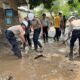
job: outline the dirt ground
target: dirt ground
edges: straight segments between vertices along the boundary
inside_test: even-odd
[[[44,44],[44,50],[42,54],[45,56],[43,58],[43,56],[36,59],[34,59],[36,56],[41,54],[42,53],[38,53],[33,50],[31,50],[27,53],[28,52],[23,53],[23,57],[22,59],[18,59],[15,57],[10,49],[10,47],[6,44],[0,44],[0,80],[8,80],[9,77],[13,79],[10,80],[80,80],[80,59],[76,58],[72,61],[71,61],[67,59],[69,58],[65,57],[66,53],[66,50],[65,45],[64,45],[60,42],[52,42],[54,41]]]

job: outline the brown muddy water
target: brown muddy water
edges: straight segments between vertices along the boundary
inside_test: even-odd
[[[65,57],[66,52],[65,51],[65,46],[60,43],[48,43],[44,45],[44,50],[42,54],[44,55],[44,57],[40,57],[36,59],[34,59],[36,56],[40,54],[41,53],[37,53],[33,50],[30,51],[26,54],[24,54],[22,59],[17,59],[14,55],[13,57],[13,53],[11,52],[9,47],[5,45],[4,48],[2,45],[0,48],[0,80],[8,80],[9,77],[12,76],[12,79],[9,80],[80,80],[80,59],[76,59],[73,61],[69,61],[68,58]]]

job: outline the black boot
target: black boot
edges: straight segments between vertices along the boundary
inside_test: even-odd
[[[79,47],[79,58],[80,56],[80,45]]]
[[[69,59],[72,60],[73,60],[73,47],[70,47]]]

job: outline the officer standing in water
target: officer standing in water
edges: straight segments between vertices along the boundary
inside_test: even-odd
[[[17,25],[9,27],[5,32],[5,35],[7,39],[11,45],[12,47],[12,51],[15,53],[13,54],[19,58],[22,58],[21,51],[18,46],[17,40],[15,39],[17,39],[16,36],[21,39],[22,44],[26,44],[26,42],[24,37],[25,31],[26,26],[27,28],[28,23],[25,21],[24,21],[20,24],[22,25]]]
[[[79,39],[79,58],[80,56],[80,19],[76,19],[76,17],[74,16],[72,16],[68,19],[70,23],[70,29],[71,27],[70,32],[72,32],[72,34],[70,42],[70,48],[69,59],[72,60],[73,60],[73,52],[74,44],[77,39]]]
[[[34,47],[35,51],[38,52],[38,45],[40,48],[40,52],[42,52],[42,46],[40,42],[39,41],[40,32],[42,35],[43,31],[42,25],[39,19],[35,17],[33,13],[29,13],[28,16],[32,16],[32,23],[31,24],[33,25],[31,25],[34,31],[33,37]]]

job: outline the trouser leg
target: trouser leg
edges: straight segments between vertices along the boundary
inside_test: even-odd
[[[9,41],[12,46],[12,49],[15,55],[19,57],[22,57],[21,52],[21,51],[18,46],[16,39],[15,38],[12,40],[13,39],[9,40]]]
[[[46,38],[46,42],[48,42],[48,25],[45,30]]]
[[[29,46],[30,48],[32,46],[31,43],[30,35],[28,34],[27,33],[27,38]]]
[[[79,34],[79,57],[80,57],[80,34]],[[80,32],[79,32],[80,33]]]
[[[78,37],[76,33],[78,32],[73,31],[72,34],[70,42],[70,51],[69,56],[71,60],[73,57],[73,52],[74,44],[77,38]]]
[[[59,36],[60,32],[59,34],[59,28],[57,28],[56,31],[56,38],[58,42],[59,40]]]
[[[36,51],[38,47],[37,42],[34,36],[33,35],[34,39],[33,37],[34,47]]]
[[[44,44],[46,41],[46,36],[45,31],[45,27],[43,27],[43,38]]]
[[[18,46],[16,39],[14,35],[11,31],[8,31],[5,33],[6,37],[10,43],[12,47],[12,49],[15,55],[20,58],[22,57],[21,52],[21,51]]]
[[[41,43],[37,40],[35,38],[34,42],[34,46],[36,51],[38,49],[38,45],[41,49],[42,47]]]
[[[11,46],[13,46],[13,50],[14,54],[18,57],[22,57],[21,52],[21,50],[19,49],[17,44],[13,45]]]
[[[40,42],[38,40],[37,43],[40,48],[42,48],[42,46]]]
[[[69,59],[73,59],[73,47],[70,47]]]
[[[30,36],[31,35],[27,34],[25,36],[25,40],[29,41],[28,42],[29,47],[31,47],[32,46]]]
[[[54,40],[56,40],[57,34],[57,29],[55,27],[56,33],[54,37]]]
[[[58,30],[58,41],[60,39],[61,33],[60,27]]]
[[[35,49],[36,51],[39,45],[40,48],[42,48],[42,46],[40,42],[38,41],[40,32],[40,29],[38,29],[34,30],[33,40]]]

